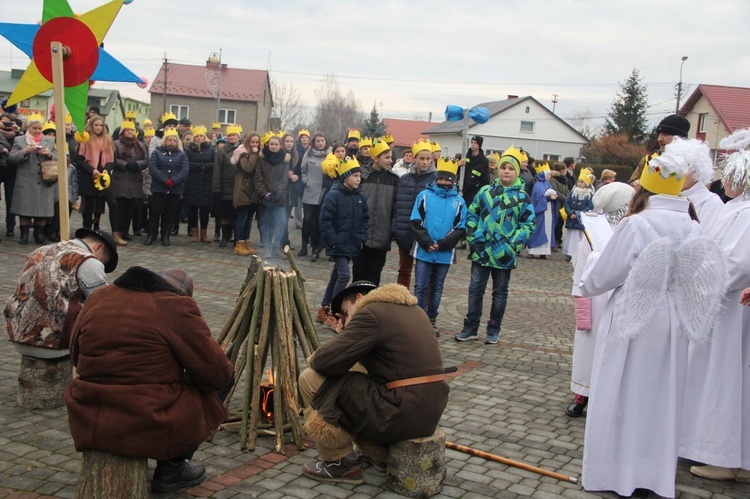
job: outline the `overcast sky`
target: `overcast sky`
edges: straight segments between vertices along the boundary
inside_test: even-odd
[[[334,73],[344,93],[351,89],[367,113],[375,102],[385,117],[411,119],[417,114],[441,122],[446,104],[473,106],[481,102],[505,99],[508,94],[531,95],[551,109],[553,94],[557,94],[556,113],[566,120],[587,110],[601,123],[622,81],[637,67],[648,90],[651,122],[673,112],[682,56],[689,56],[683,67],[683,85],[691,91],[700,83],[750,87],[750,0],[623,0],[617,3],[603,0],[556,0],[388,1],[369,2],[299,1],[267,2],[225,0],[210,2],[203,0],[136,0],[123,8],[104,41],[107,50],[137,74],[153,80],[164,56],[178,63],[204,64],[210,52],[223,50],[223,62],[231,67],[271,70],[272,79],[292,82],[310,108],[316,105],[315,93],[326,73]],[[41,18],[42,0],[3,1],[2,21],[33,24]],[[29,59],[3,39],[0,43],[0,69],[26,68]],[[149,101],[149,94],[133,84],[96,84],[117,89],[130,96]],[[107,0],[68,0],[74,12],[84,13]]]

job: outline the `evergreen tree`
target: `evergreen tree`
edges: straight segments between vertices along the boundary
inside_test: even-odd
[[[642,142],[647,133],[647,122],[646,115],[648,98],[646,87],[641,82],[641,78],[638,71],[635,67],[625,82],[620,85],[620,89],[611,106],[605,126],[606,133],[610,135],[625,134],[636,142]]]
[[[369,118],[364,121],[362,126],[361,135],[363,137],[369,137],[373,138],[382,137],[386,132],[386,128],[384,123],[380,117],[374,102]]]

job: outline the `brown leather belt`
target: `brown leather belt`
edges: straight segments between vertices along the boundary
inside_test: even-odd
[[[408,386],[429,383],[443,381],[445,380],[445,374],[437,374],[435,375],[431,375],[409,378],[393,381],[386,384],[385,387],[387,389],[391,389]]]

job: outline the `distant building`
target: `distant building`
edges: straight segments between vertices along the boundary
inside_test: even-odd
[[[261,133],[267,130],[273,101],[271,93],[269,74],[264,70],[241,69],[231,68],[222,63],[220,72],[218,66],[208,61],[202,66],[179,64],[168,62],[162,65],[149,91],[151,95],[151,118],[156,126],[163,112],[168,111],[174,113],[178,119],[187,118],[194,124],[206,125],[210,129],[212,123],[217,121],[217,93],[220,87],[219,112],[218,120],[222,125],[233,124],[241,124],[245,133],[255,129]],[[165,92],[165,73],[167,82]]]
[[[395,119],[389,118],[383,118],[387,133],[393,136],[394,140],[394,144],[393,148],[396,155],[394,159],[401,159],[404,149],[411,148],[412,144],[420,139],[427,139],[426,135],[422,133],[431,123],[424,121]]]
[[[21,117],[34,113],[39,113],[47,119],[49,119],[50,112],[53,101],[53,91],[49,90],[19,103],[17,114]],[[13,69],[10,71],[0,71],[0,100],[11,95],[15,89],[26,69]]]
[[[484,107],[488,109],[491,117],[485,124],[478,124],[470,119],[468,137],[480,135],[484,138],[483,147],[485,152],[502,152],[510,146],[522,147],[528,154],[538,160],[558,161],[568,157],[581,157],[581,149],[589,140],[531,96],[509,96],[506,100],[481,103],[471,107]],[[443,156],[452,156],[463,151],[462,143],[463,121],[453,122],[445,121],[437,125],[423,129],[423,133],[429,135],[430,140],[440,142]]]
[[[87,110],[92,106],[97,106],[100,110],[100,114],[104,120],[111,134],[124,120],[127,112],[135,111],[137,116],[136,121],[141,127],[143,121],[149,114],[149,104],[132,98],[122,96],[118,90],[104,89],[91,87],[89,91],[87,105]]]
[[[715,161],[717,160],[720,152],[719,145],[720,141],[737,130],[750,127],[750,88],[700,84],[682,106],[679,113],[687,119],[691,124],[689,136],[705,141],[709,146]]]

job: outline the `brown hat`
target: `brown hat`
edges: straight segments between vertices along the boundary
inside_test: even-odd
[[[180,294],[192,297],[194,288],[192,279],[188,273],[182,269],[178,268],[170,268],[158,274]]]

